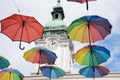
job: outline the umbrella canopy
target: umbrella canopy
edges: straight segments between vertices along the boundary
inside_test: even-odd
[[[75,2],[84,3],[87,1],[97,1],[95,0],[68,0],[66,1],[71,1]]]
[[[0,80],[23,80],[24,77],[22,73],[16,69],[9,68],[5,68],[7,69],[2,69],[4,70],[0,71]]]
[[[25,52],[23,56],[25,60],[33,63],[43,64],[46,63],[50,64],[54,64],[55,61],[57,57],[55,53],[51,51],[46,48],[40,47],[35,47]]]
[[[6,68],[10,65],[9,61],[5,58],[1,56],[0,57],[0,69],[2,69]]]
[[[28,16],[18,14],[14,14],[2,20],[1,21],[1,33],[5,34],[6,35],[11,39],[14,41],[20,41],[20,46],[19,44],[20,49],[22,49],[21,46],[21,41],[29,43],[33,41],[34,40],[39,39],[37,38],[42,38],[42,35],[44,28],[34,17]]]
[[[88,2],[91,1],[97,1],[95,0],[68,0],[66,1],[71,1],[81,3],[85,3],[86,1],[86,8],[88,11]]]
[[[75,61],[80,64],[82,65],[93,66],[98,65],[108,60],[110,56],[110,51],[104,47],[103,46],[93,45],[91,46],[86,46],[81,49],[78,50],[74,56]]]
[[[44,66],[40,67],[40,69],[43,75],[51,79],[52,78],[56,78],[63,77],[65,75],[65,71],[60,68],[52,66]]]
[[[80,75],[81,75],[92,78],[98,77],[102,77],[106,75],[110,72],[109,69],[103,66],[93,66],[91,67],[90,65],[89,67],[85,67],[79,70],[81,71],[79,71]]]
[[[69,37],[73,40],[75,40],[83,43],[86,42],[93,42],[104,39],[107,35],[111,33],[111,29],[112,27],[108,20],[99,16],[95,15],[90,15],[92,16],[84,16],[75,20],[68,26],[67,30]]]

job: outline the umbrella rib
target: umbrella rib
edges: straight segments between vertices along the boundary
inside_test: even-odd
[[[104,22],[100,21],[96,21],[95,24],[100,25],[102,24],[98,22],[101,22],[106,24],[108,23],[106,23],[103,21]],[[107,28],[105,25],[104,29],[108,32],[110,33],[108,29],[107,30],[108,25]],[[111,27],[110,22],[109,24],[108,24],[111,29]],[[105,27],[106,27],[106,28],[105,29]]]
[[[9,80],[11,79],[11,73],[10,71]]]
[[[17,23],[14,23],[9,26],[7,26],[2,30],[5,30],[13,26],[14,25],[18,24],[19,23],[21,23],[19,22]],[[1,32],[2,32],[2,31],[1,30]]]
[[[90,30],[89,31],[89,37],[90,35],[89,40],[90,42],[94,42],[95,41],[94,36],[91,35],[93,35],[92,31],[93,33],[92,29]],[[94,28],[97,30],[95,27]]]
[[[27,25],[24,25],[25,30],[26,29],[28,40],[30,41],[28,30],[26,26]],[[26,21],[30,18],[28,17],[27,16],[26,20],[24,20],[26,23],[24,24],[29,24],[29,23],[26,22],[28,22],[30,21]]]
[[[39,35],[39,32],[34,28],[32,27],[34,26],[32,26],[29,24],[31,27],[32,28],[34,29],[32,30],[35,30]],[[27,21],[29,18],[27,18],[26,21],[29,22],[30,21]],[[34,21],[33,23],[35,23]],[[36,24],[38,24],[37,22]],[[27,23],[26,22],[26,24],[27,24]]]
[[[39,34],[39,32],[32,26],[28,23],[25,24],[29,24],[34,31]],[[28,33],[28,30],[25,26],[25,28],[27,32],[27,36],[29,41],[30,41],[30,37]]]
[[[75,34],[79,32],[79,28],[76,32],[75,30]],[[72,38],[75,39],[77,37],[75,36]]]
[[[26,29],[27,32],[28,40],[30,40],[29,37],[27,28],[25,24],[29,24],[27,22],[29,21],[26,21],[30,18],[28,16],[24,21],[21,15],[20,17],[22,21],[22,27]],[[22,36],[24,32],[25,31],[23,31]],[[23,24],[24,22],[24,26]],[[23,28],[23,30],[24,30],[24,29]]]
[[[102,35],[100,34],[102,33],[99,33],[103,39],[104,39],[104,36]],[[94,28],[97,30],[97,28],[95,26]],[[95,23],[99,25],[101,24]],[[93,23],[92,25],[94,25]]]
[[[36,58],[34,58],[32,62],[35,63],[39,63],[37,62],[36,62]],[[36,57],[38,53],[36,53],[37,54],[34,53],[32,54],[36,54],[35,55]],[[29,55],[32,56],[33,56],[33,55]]]
[[[48,56],[46,55],[48,54],[44,53],[45,56]],[[46,58],[48,59],[50,58]],[[51,60],[47,60],[49,61]],[[49,63],[48,62],[48,64],[49,64]]]
[[[25,25],[24,30],[25,28],[27,33],[26,34],[28,38],[28,41],[30,41],[28,30],[26,26]],[[27,23],[26,22],[26,24],[27,24]]]
[[[84,38],[82,38],[83,43],[84,42]],[[84,26],[85,27],[84,30],[85,32],[86,27]],[[88,28],[88,27],[87,26],[87,28]]]
[[[28,30],[25,24],[29,24],[27,22],[29,21],[26,21],[30,18],[28,16],[24,21],[22,18],[21,16],[21,18],[23,21],[24,22],[25,22],[23,26],[24,26],[24,29],[26,29],[28,40],[30,40],[29,37]]]
[[[16,31],[14,35],[13,39],[15,39],[15,36],[16,36],[17,32],[20,28],[20,27]],[[11,26],[8,27],[5,29],[10,28],[12,25],[18,24],[18,23],[16,23],[11,25]],[[20,22],[19,22],[20,23]],[[21,26],[21,25],[20,25]]]
[[[21,27],[21,25],[19,25],[19,27],[16,31],[15,35],[14,36],[14,40],[16,35],[17,35],[17,30],[18,32]]]
[[[31,27],[32,28],[38,33],[39,35],[39,32],[34,28],[33,28],[34,27],[30,25]]]

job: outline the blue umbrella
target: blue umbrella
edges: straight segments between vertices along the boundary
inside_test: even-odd
[[[60,68],[52,66],[44,66],[40,67],[40,69],[43,75],[51,79],[52,78],[56,78],[63,77],[65,75],[65,71]]]

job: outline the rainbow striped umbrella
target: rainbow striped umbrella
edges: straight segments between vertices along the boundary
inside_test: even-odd
[[[80,75],[81,75],[92,78],[101,77],[106,76],[104,75],[108,75],[109,71],[110,73],[109,69],[103,66],[87,66],[89,67],[85,67],[79,70]]]
[[[110,55],[110,51],[104,47],[103,46],[93,45],[91,46],[86,46],[81,49],[78,50],[74,56],[75,61],[80,64],[83,65],[91,66],[95,66],[107,61],[109,59]]]
[[[50,64],[54,64],[55,61],[57,57],[55,53],[54,52],[47,49],[48,48],[40,47],[35,47],[25,52],[23,56],[25,60],[30,62],[33,63],[44,64],[45,63]]]
[[[65,71],[58,67],[52,66],[44,66],[40,67],[40,69],[43,75],[51,79],[52,78],[57,78],[62,77],[66,74]]]
[[[9,68],[5,68],[7,69],[4,69],[0,71],[0,80],[23,80],[24,77],[22,73],[16,69]]]
[[[90,15],[92,16],[84,16],[75,20],[68,26],[67,31],[68,34],[71,39],[74,40],[84,43],[85,42],[91,42],[89,43],[104,39],[107,35],[111,33],[111,29],[112,27],[108,20],[99,16],[95,15]]]

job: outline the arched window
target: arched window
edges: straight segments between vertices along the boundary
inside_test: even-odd
[[[55,19],[58,19],[58,14],[59,13],[55,14]]]

